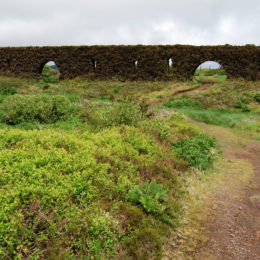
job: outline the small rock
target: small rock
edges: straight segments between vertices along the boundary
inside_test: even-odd
[[[239,207],[239,210],[242,210],[242,207]]]
[[[171,243],[171,245],[174,249],[175,248],[177,247],[175,243]]]

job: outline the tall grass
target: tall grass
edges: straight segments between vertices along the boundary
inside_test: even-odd
[[[187,109],[183,108],[185,109],[179,109],[178,111],[192,118],[205,123],[209,124],[222,126],[231,128],[235,128],[243,130],[250,130],[258,132],[260,132],[260,113],[251,112],[247,113],[234,111],[230,110],[220,109],[198,110],[191,109]]]

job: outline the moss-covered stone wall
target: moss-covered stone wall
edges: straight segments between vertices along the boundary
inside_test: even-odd
[[[197,67],[202,63],[206,61],[215,61],[221,64],[226,71],[229,78],[241,77],[250,80],[260,79],[260,47],[252,45],[240,46],[233,46],[229,45],[219,46],[201,46],[179,45],[163,45],[153,46],[138,45],[134,46],[74,46],[52,47],[8,47],[0,48],[0,70],[2,75],[10,75],[39,78],[41,75],[43,67],[48,61],[54,61],[60,70],[62,79],[74,78],[78,76],[93,79],[93,78],[104,79],[120,78],[131,80],[169,80],[173,79],[186,80],[192,78]],[[170,73],[168,67],[169,59],[172,59],[172,70]]]

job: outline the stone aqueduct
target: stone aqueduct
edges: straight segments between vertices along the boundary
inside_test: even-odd
[[[206,61],[215,61],[221,64],[226,71],[229,78],[234,78],[241,77],[250,80],[256,80],[260,79],[260,46],[249,45],[243,46],[233,46],[229,45],[217,46],[164,45],[142,45],[130,46],[113,45],[109,46],[74,46],[52,47],[6,47],[0,48],[0,71],[1,75],[10,75],[14,76],[39,78],[41,74],[43,67],[48,61],[54,61],[58,67],[61,73],[61,79],[68,79],[78,77],[104,79],[120,78],[130,80],[169,80],[174,79],[183,80],[187,80],[192,78],[197,67],[202,63]],[[172,59],[172,69],[169,74],[169,60]]]

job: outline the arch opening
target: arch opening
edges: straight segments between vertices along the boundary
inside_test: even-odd
[[[92,66],[94,71],[97,69],[97,61],[95,59],[91,59]]]
[[[11,66],[11,59],[9,59],[11,58],[7,59],[7,64],[9,69]]]
[[[44,82],[47,83],[57,83],[59,81],[60,77],[60,71],[58,67],[55,63],[54,61],[49,61],[43,65],[42,72],[42,77]]]
[[[168,73],[172,73],[173,71],[173,63],[172,58],[169,58],[167,61],[167,65]]]
[[[200,83],[211,83],[225,81],[227,77],[226,72],[222,65],[219,63],[215,61],[208,61],[201,63],[196,69],[194,75],[195,80]]]
[[[135,73],[138,69],[138,67],[139,65],[137,60],[136,59],[133,63],[133,68]]]

